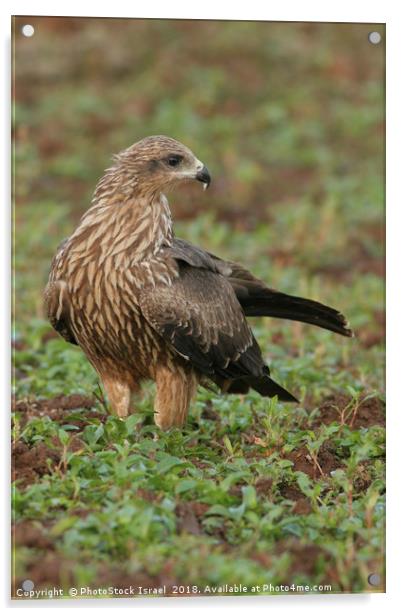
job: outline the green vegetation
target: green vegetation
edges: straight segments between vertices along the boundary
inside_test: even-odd
[[[31,578],[36,588],[80,586],[120,587],[194,585],[203,593],[205,586],[283,584],[332,585],[332,592],[382,590],[384,582],[384,489],[383,76],[383,48],[367,43],[368,26],[354,25],[181,22],[33,18],[35,37],[23,39],[17,19],[15,62],[15,245],[14,430],[15,584]],[[343,310],[357,335],[352,341],[305,325],[268,319],[252,319],[253,327],[275,379],[299,397],[300,405],[289,405],[251,395],[223,397],[201,388],[185,430],[162,433],[152,423],[153,385],[146,386],[135,413],[124,422],[109,415],[96,375],[81,352],[53,334],[43,314],[42,295],[52,255],[88,206],[93,188],[112,154],[148,134],[169,134],[190,146],[211,171],[214,181],[206,194],[191,185],[169,196],[178,234],[222,256],[241,261],[272,286],[291,293],[312,297]],[[369,586],[369,574],[380,574],[381,585]]]

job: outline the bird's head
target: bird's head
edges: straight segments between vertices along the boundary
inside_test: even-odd
[[[185,181],[196,180],[204,184],[204,189],[208,187],[211,181],[209,172],[205,165],[193,154],[191,150],[178,141],[166,136],[151,136],[143,139],[134,144],[119,154],[115,158],[117,165],[123,166],[127,174],[132,174],[133,180],[141,192],[159,192]]]

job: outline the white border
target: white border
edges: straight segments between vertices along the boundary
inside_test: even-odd
[[[331,5],[318,1],[306,0],[302,3],[295,0],[283,0],[279,3],[265,4],[258,0],[248,0],[246,5],[242,2],[232,3],[209,0],[198,0],[194,2],[182,0],[177,0],[170,2],[155,0],[151,3],[135,3],[128,1],[116,0],[112,3],[95,6],[91,3],[77,0],[72,0],[65,4],[55,4],[49,1],[38,0],[34,3],[25,1],[8,2],[12,14],[26,15],[85,16],[163,18],[220,19],[255,20],[298,21],[369,22],[376,23],[385,22],[390,10],[394,11],[395,7],[386,0],[380,3],[370,1],[353,3],[347,0],[339,0]]]
[[[0,282],[2,290],[9,289],[9,214],[4,204],[9,203],[9,95],[10,15],[53,15],[170,18],[186,18],[297,21],[315,21],[387,23],[387,299],[387,324],[388,466],[387,479],[388,487],[387,562],[387,595],[348,595],[318,596],[199,599],[171,599],[128,602],[123,600],[74,602],[16,602],[6,601],[9,594],[8,552],[2,561],[0,574],[3,601],[8,609],[33,610],[72,608],[76,611],[123,608],[145,610],[161,608],[166,614],[190,609],[196,612],[215,607],[237,613],[249,607],[259,614],[273,609],[277,612],[302,615],[321,612],[332,613],[344,607],[366,615],[377,615],[382,608],[392,609],[399,600],[400,540],[400,525],[401,499],[399,463],[399,441],[402,437],[398,383],[401,379],[402,345],[400,312],[402,303],[400,273],[402,263],[400,247],[401,219],[401,173],[400,150],[402,142],[401,117],[402,102],[400,82],[402,50],[401,11],[396,1],[384,0],[380,2],[340,0],[330,3],[309,0],[299,1],[282,0],[278,3],[265,3],[261,0],[249,0],[238,3],[208,0],[163,2],[141,3],[115,1],[96,6],[84,1],[72,0],[64,5],[48,1],[25,2],[19,1],[2,3],[0,25],[2,32],[3,67],[1,85],[3,89],[3,112],[0,116],[0,133],[3,137],[2,169],[3,206],[1,210],[1,228],[3,235],[0,245],[1,255]],[[1,357],[1,390],[3,394],[2,412],[5,419],[3,435],[8,434],[8,397],[9,357],[6,351]],[[1,318],[2,341],[8,340],[8,301],[3,299]],[[8,472],[2,472],[3,503],[8,503]],[[2,506],[3,530],[8,533],[7,507]],[[3,470],[8,468],[7,453],[3,459]],[[3,291],[3,298],[7,297],[7,291]]]

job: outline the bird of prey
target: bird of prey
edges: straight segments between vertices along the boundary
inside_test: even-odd
[[[162,429],[183,426],[198,384],[218,386],[223,393],[246,393],[251,388],[265,396],[285,401],[297,401],[295,397],[273,380],[246,317],[251,316],[281,317],[315,325],[345,336],[352,335],[344,316],[336,310],[312,300],[288,295],[269,288],[240,264],[224,260],[174,235],[170,210],[164,191],[180,183],[196,180],[208,187],[211,181],[208,170],[185,145],[167,136],[151,136],[141,140],[114,157],[114,162],[97,184],[90,209],[85,213],[73,234],[60,245],[52,262],[49,280],[45,290],[45,302],[50,323],[68,342],[79,345],[99,375],[114,413],[123,419],[131,410],[131,397],[145,379],[157,382],[154,409],[155,423]]]

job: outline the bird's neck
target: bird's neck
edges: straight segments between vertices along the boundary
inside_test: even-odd
[[[137,263],[151,258],[157,255],[163,245],[170,245],[173,238],[172,220],[169,205],[166,197],[161,193],[145,194],[137,194],[132,187],[130,195],[118,190],[102,195],[95,193],[92,207],[88,210],[81,220],[80,225],[70,239],[70,245],[72,252],[84,254],[88,257],[97,256],[101,263],[104,258],[121,255],[126,263],[128,258],[131,263]]]

